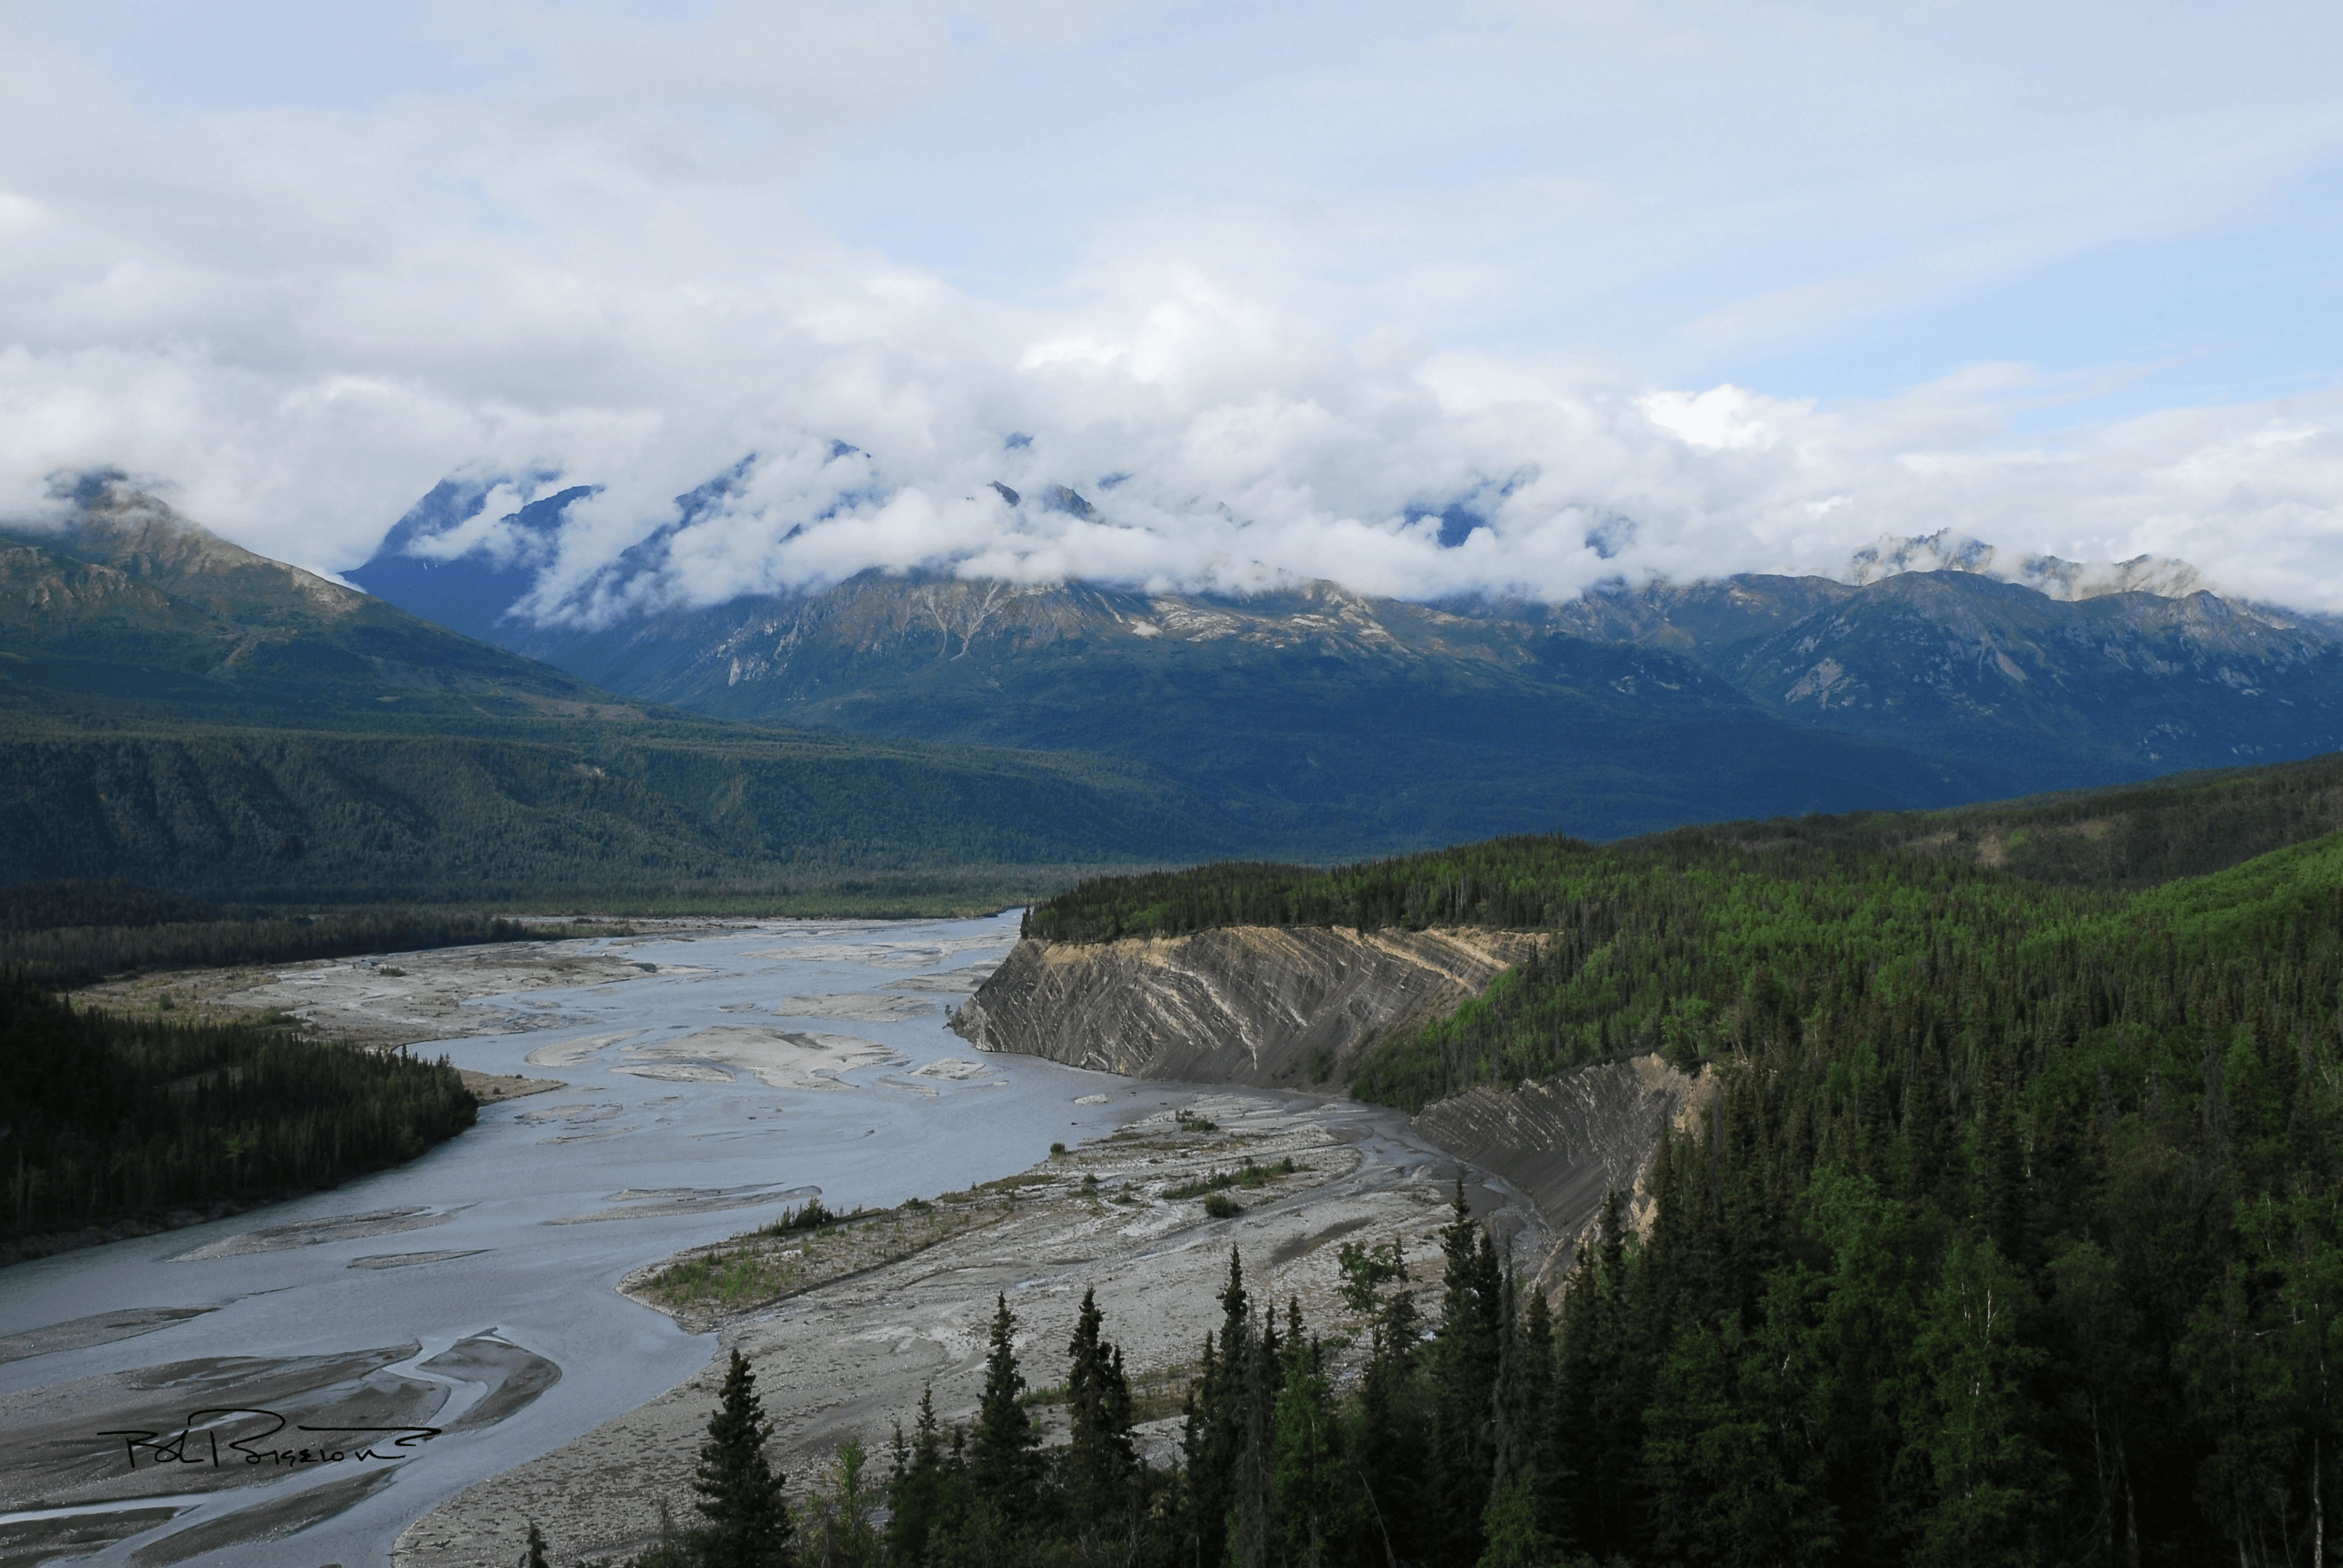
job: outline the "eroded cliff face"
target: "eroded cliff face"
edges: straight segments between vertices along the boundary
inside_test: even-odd
[[[950,1026],[980,1050],[1024,1053],[1132,1077],[1303,1088],[1359,1049],[1395,1026],[1445,1013],[1529,953],[1534,939],[1516,933],[1475,930],[1364,933],[1329,929],[1240,927],[1180,937],[1075,945],[1023,940],[958,1013]]]
[[[1686,1129],[1715,1100],[1715,1073],[1688,1077],[1654,1053],[1625,1062],[1608,1063],[1505,1091],[1482,1086],[1426,1106],[1413,1124],[1430,1141],[1461,1159],[1503,1177],[1532,1197],[1560,1243],[1540,1276],[1550,1286],[1570,1269],[1578,1244],[1597,1225],[1607,1191],[1615,1187],[1624,1199],[1627,1222],[1647,1234],[1656,1206],[1646,1182],[1661,1137],[1671,1128]]]
[[[1360,1050],[1385,1033],[1445,1014],[1531,952],[1534,937],[1477,929],[1412,933],[1261,927],[1217,930],[1180,938],[1075,945],[1022,940],[950,1024],[981,1050],[1019,1052],[1132,1077],[1307,1089]],[[1655,1208],[1646,1182],[1662,1135],[1692,1125],[1715,1097],[1714,1073],[1691,1078],[1654,1054],[1503,1089],[1480,1087],[1424,1107],[1413,1125],[1430,1141],[1468,1165],[1501,1177],[1529,1196],[1559,1241],[1538,1275],[1550,1287],[1558,1284],[1599,1220],[1607,1191],[1618,1189],[1631,1226],[1647,1232]]]

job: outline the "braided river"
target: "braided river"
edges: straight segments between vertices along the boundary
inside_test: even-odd
[[[564,1087],[487,1106],[477,1126],[406,1166],[245,1215],[15,1265],[0,1274],[0,1565],[65,1554],[93,1563],[302,1568],[383,1564],[400,1528],[477,1481],[560,1445],[697,1372],[716,1343],[617,1292],[621,1276],[680,1249],[736,1234],[818,1194],[830,1208],[890,1205],[1001,1176],[1169,1103],[1176,1091],[1021,1057],[979,1055],[941,1026],[1017,939],[1016,916],[936,922],[738,922],[560,944],[622,978],[469,998],[464,1003],[529,1027],[415,1046],[477,1071],[560,1080]]]

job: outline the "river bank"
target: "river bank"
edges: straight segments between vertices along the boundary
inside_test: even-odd
[[[1344,1237],[1396,1238],[1423,1259],[1458,1170],[1393,1112],[1290,1092],[1132,1081],[1023,1056],[973,1052],[940,1027],[1015,943],[1011,917],[955,923],[699,921],[632,935],[314,963],[240,977],[215,1002],[301,1016],[317,1030],[440,1056],[491,1085],[542,1091],[483,1105],[478,1125],[414,1162],[268,1210],[15,1266],[0,1320],[0,1426],[43,1458],[0,1475],[0,1561],[74,1550],[102,1567],[508,1564],[531,1516],[568,1556],[628,1551],[677,1503],[726,1350],[737,1342],[758,1362],[788,1470],[806,1481],[845,1436],[879,1444],[931,1382],[947,1420],[973,1410],[983,1333],[999,1293],[1018,1310],[1031,1382],[1055,1381],[1081,1291],[1094,1287],[1135,1374],[1172,1388],[1211,1323],[1232,1245],[1262,1295],[1298,1296],[1313,1322],[1336,1334],[1333,1248]],[[873,1258],[769,1281],[786,1293],[654,1310],[647,1275],[670,1260],[705,1256],[818,1195],[830,1210],[891,1210],[915,1198],[982,1220],[889,1241]],[[267,1422],[321,1430],[379,1425],[385,1413],[437,1434],[323,1460],[240,1465]],[[1178,1191],[1246,1160],[1299,1169],[1234,1193],[1245,1212],[1216,1221]],[[1509,1193],[1472,1185],[1472,1201],[1519,1237],[1525,1267],[1546,1250],[1534,1211]]]
[[[1030,1386],[1061,1382],[1079,1302],[1093,1290],[1135,1383],[1175,1392],[1195,1363],[1204,1332],[1217,1325],[1232,1248],[1242,1252],[1248,1287],[1262,1302],[1297,1302],[1313,1331],[1334,1338],[1363,1332],[1340,1304],[1337,1252],[1343,1239],[1399,1242],[1417,1285],[1436,1302],[1441,1257],[1436,1231],[1448,1221],[1460,1167],[1410,1133],[1404,1117],[1364,1106],[1253,1092],[1151,1086],[1159,1104],[1119,1131],[954,1198],[984,1208],[984,1219],[904,1256],[738,1312],[678,1312],[717,1332],[709,1363],[674,1388],[550,1452],[480,1483],[402,1532],[392,1559],[397,1568],[490,1568],[517,1559],[534,1520],[559,1561],[627,1555],[658,1540],[662,1503],[677,1519],[691,1518],[689,1476],[730,1349],[739,1349],[756,1369],[777,1464],[799,1485],[809,1484],[844,1440],[880,1452],[897,1423],[908,1429],[926,1390],[946,1422],[968,1421],[982,1390],[987,1331],[1000,1298],[1019,1316],[1018,1352]],[[1524,1265],[1534,1266],[1553,1241],[1525,1201],[1468,1176],[1465,1193]],[[1192,1188],[1250,1163],[1266,1173],[1257,1186],[1230,1187],[1243,1211],[1231,1219],[1211,1219]],[[1160,1414],[1139,1433],[1152,1462],[1168,1462],[1177,1449],[1179,1417]]]
[[[486,1106],[477,1125],[412,1162],[267,1209],[14,1265],[0,1300],[0,1339],[24,1352],[0,1362],[0,1427],[42,1456],[0,1474],[0,1553],[35,1560],[71,1543],[100,1564],[185,1563],[259,1568],[381,1564],[401,1530],[483,1479],[538,1457],[665,1392],[705,1367],[717,1342],[618,1293],[619,1281],[646,1263],[732,1235],[818,1193],[832,1207],[888,1206],[1021,1171],[1056,1141],[1096,1139],[1159,1107],[1163,1092],[1031,1060],[978,1060],[938,1026],[1015,940],[1014,919],[960,922],[710,921],[633,935],[286,968],[231,993],[345,1034],[349,1018],[372,1015],[386,1039],[508,1082],[556,1081],[563,1088]],[[125,1442],[126,1429],[173,1442],[193,1411],[216,1407],[266,1411],[293,1425],[366,1424],[382,1408],[440,1433],[359,1459],[235,1468],[261,1420],[214,1422],[190,1439],[229,1462],[200,1465]],[[507,1398],[498,1360],[538,1368]],[[224,1490],[190,1483],[198,1469],[237,1477]]]

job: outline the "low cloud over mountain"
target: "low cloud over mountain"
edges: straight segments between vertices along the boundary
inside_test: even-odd
[[[2334,386],[2326,240],[2250,224],[2327,221],[2314,172],[2341,147],[2325,72],[2334,23],[2306,15],[2290,44],[2210,15],[2115,14],[2023,50],[1915,12],[1842,30],[1768,11],[1198,14],[1174,27],[1117,6],[545,8],[525,4],[329,15],[266,30],[266,58],[223,47],[193,10],[119,27],[42,6],[0,21],[0,517],[41,512],[52,477],[116,465],[248,548],[328,572],[368,559],[403,503],[452,471],[504,485],[481,534],[550,486],[591,482],[558,545],[540,612],[602,614],[611,564],[664,527],[659,571],[630,585],[684,604],[913,565],[1018,581],[1083,579],[1204,590],[1331,578],[1369,594],[1568,596],[1598,580],[1840,569],[1860,547],[1953,528],[2028,559],[2185,558],[2240,596],[2343,610],[2343,407]],[[757,459],[688,520],[673,503],[750,453]],[[2180,242],[2243,246],[2247,275]],[[2187,94],[2150,66],[2186,59]]]
[[[827,588],[872,568],[1029,585],[1089,581],[1159,591],[1260,592],[1320,580],[1395,598],[1429,601],[1469,596],[1564,603],[1588,588],[1675,578],[1667,566],[1691,566],[1680,580],[1715,580],[1725,551],[1684,562],[1681,544],[1651,541],[1634,518],[1572,507],[1542,517],[1513,499],[1539,482],[1534,472],[1403,512],[1378,528],[1336,518],[1313,526],[1251,519],[1225,505],[1169,505],[1130,474],[1107,474],[1090,495],[1034,476],[1038,441],[1021,436],[989,461],[1025,487],[996,478],[940,507],[919,487],[889,487],[882,463],[834,438],[746,457],[625,526],[598,487],[555,473],[446,480],[398,522],[366,569],[376,577],[465,562],[466,628],[485,636],[493,621],[595,630],[642,615]],[[1766,564],[1861,586],[1903,573],[1948,569],[1986,576],[2070,601],[2125,591],[2177,597],[2221,586],[2188,562],[2152,555],[2090,562],[2002,548],[1947,528],[1923,537],[1884,536],[1830,561]]]

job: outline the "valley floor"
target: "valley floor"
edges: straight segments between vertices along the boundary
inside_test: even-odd
[[[1533,1271],[1554,1240],[1521,1194],[1490,1186],[1423,1140],[1400,1112],[1274,1091],[1150,1082],[1129,1111],[1088,1120],[1089,1140],[1022,1172],[1004,1170],[919,1213],[968,1218],[918,1251],[896,1243],[874,1268],[859,1257],[816,1271],[827,1282],[729,1308],[701,1302],[671,1313],[707,1349],[695,1375],[556,1448],[472,1484],[403,1528],[390,1559],[401,1568],[511,1563],[532,1519],[547,1533],[557,1562],[628,1553],[657,1538],[662,1503],[686,1523],[693,1517],[688,1478],[730,1347],[751,1357],[793,1492],[812,1485],[841,1441],[860,1438],[880,1467],[892,1426],[910,1422],[926,1389],[945,1422],[967,1420],[980,1392],[985,1333],[1000,1295],[1016,1311],[1025,1376],[1037,1388],[1061,1382],[1078,1302],[1093,1289],[1153,1420],[1141,1432],[1159,1463],[1176,1449],[1178,1396],[1218,1308],[1233,1246],[1257,1301],[1298,1299],[1312,1332],[1333,1339],[1364,1332],[1341,1308],[1336,1251],[1342,1241],[1402,1241],[1426,1308],[1437,1311],[1438,1244],[1455,1181]],[[499,1073],[466,1073],[484,1100],[533,1092],[597,1068],[575,1059],[608,1037],[576,1038],[578,1002],[637,983],[691,982],[699,949],[657,948],[658,964],[566,943],[522,943],[230,971],[194,971],[116,983],[81,994],[84,1004],[152,1009],[168,993],[176,1016],[298,1015],[314,1033],[388,1050],[416,1041],[538,1034],[550,1041],[530,1050],[525,1040],[480,1059]],[[372,1494],[334,1483],[270,1508],[248,1509],[185,1534],[187,1550],[235,1552],[282,1535],[292,1551]],[[0,1532],[0,1546],[75,1543],[113,1557],[159,1520],[132,1512],[15,1520]],[[147,1469],[117,1483],[79,1472],[14,1492],[0,1506],[122,1507],[165,1481]],[[959,970],[851,995],[791,998],[867,1029],[927,996],[973,988]],[[58,1332],[89,1345],[179,1322],[182,1310],[126,1322],[116,1312],[40,1328],[7,1348],[16,1357],[51,1351]],[[1279,1168],[1290,1157],[1296,1169],[1226,1192],[1243,1212],[1209,1219],[1197,1184],[1245,1164]],[[618,1288],[650,1312],[661,1251],[654,1241]],[[300,1398],[323,1401],[364,1391],[321,1362]],[[237,1388],[292,1374],[266,1358],[220,1369]],[[578,1257],[578,1288],[599,1293],[614,1277],[590,1249]],[[368,1269],[465,1256],[442,1250],[359,1260]],[[73,1388],[119,1403],[156,1399],[99,1381]],[[724,921],[673,922],[674,935],[733,936]],[[1100,1076],[1094,1099],[1124,1101],[1137,1084]],[[530,1125],[596,1111],[581,1104],[523,1114]],[[8,1408],[25,1419],[52,1392],[29,1387]],[[823,1238],[831,1255],[858,1244],[852,1227]],[[482,1301],[487,1321],[505,1322],[521,1309]],[[66,1423],[77,1436],[88,1422],[78,1402]],[[564,1317],[593,1317],[598,1310],[573,1302]],[[387,1218],[390,1229],[447,1217]],[[539,1383],[566,1377],[547,1360]],[[910,1077],[894,1088],[932,1096]],[[680,1257],[738,1250],[723,1242]],[[944,1062],[983,1077],[994,1068]]]
[[[556,1561],[629,1553],[657,1541],[662,1502],[682,1523],[693,1519],[689,1479],[730,1348],[748,1355],[776,1432],[776,1460],[797,1489],[814,1483],[841,1441],[859,1438],[880,1467],[893,1426],[910,1427],[924,1389],[946,1422],[968,1421],[982,1390],[987,1331],[1001,1296],[1019,1317],[1019,1354],[1030,1386],[1060,1382],[1082,1292],[1093,1290],[1136,1385],[1175,1392],[1213,1325],[1233,1246],[1257,1301],[1299,1300],[1311,1331],[1331,1338],[1364,1332],[1341,1307],[1336,1251],[1342,1240],[1400,1241],[1420,1292],[1435,1298],[1441,1257],[1434,1231],[1447,1220],[1459,1166],[1410,1134],[1403,1117],[1372,1108],[1236,1091],[1180,1092],[1170,1109],[970,1195],[1003,1212],[913,1255],[716,1322],[717,1345],[706,1369],[681,1385],[544,1456],[481,1483],[407,1528],[393,1553],[397,1568],[486,1568],[518,1560],[531,1520],[544,1531]],[[1164,1194],[1248,1160],[1267,1167],[1291,1157],[1301,1169],[1256,1191],[1232,1190],[1245,1211],[1231,1220],[1208,1220],[1200,1201]],[[1525,1201],[1473,1181],[1464,1191],[1534,1271],[1553,1241]],[[1153,1462],[1169,1460],[1178,1443],[1176,1412],[1141,1428]],[[1193,1133],[1177,1118],[1191,1111],[1217,1125]]]

